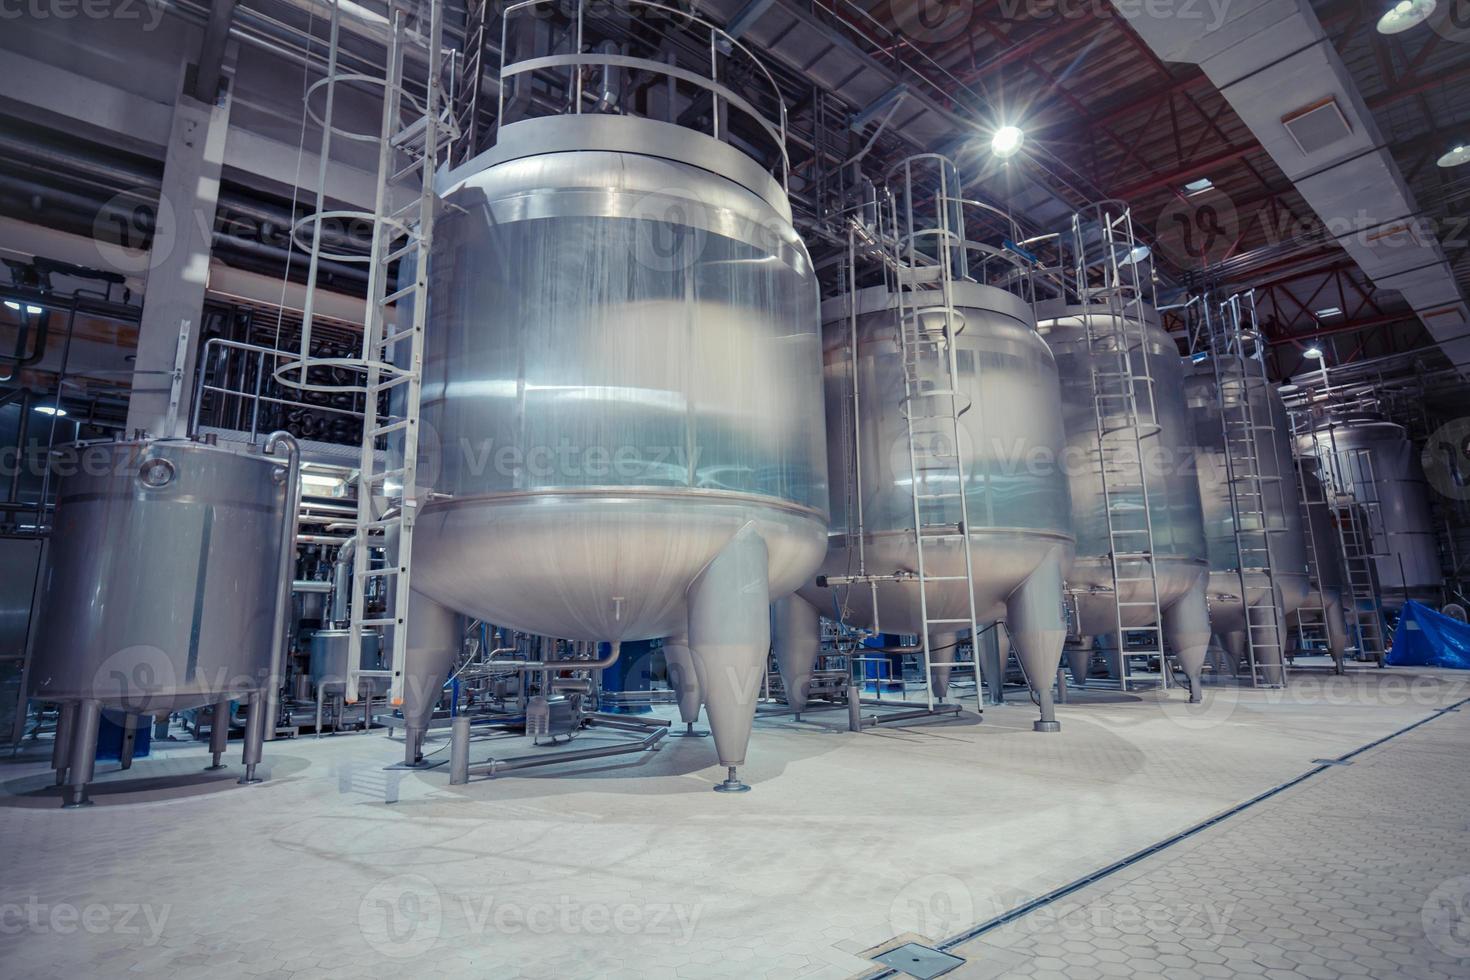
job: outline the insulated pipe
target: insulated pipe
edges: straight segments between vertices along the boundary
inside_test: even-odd
[[[745,524],[688,587],[689,640],[720,764],[728,768],[727,780],[713,788],[722,792],[742,792],[750,789],[738,779],[737,766],[744,764],[771,638],[769,604],[769,554],[765,543],[752,522]]]
[[[1184,670],[1189,682],[1191,704],[1201,701],[1201,675],[1208,652],[1211,633],[1207,596],[1208,572],[1202,571],[1192,586],[1170,606],[1162,611],[1162,625],[1164,635]]]
[[[781,598],[772,604],[773,642],[776,659],[788,705],[799,715],[808,702],[811,683],[821,644],[819,614],[816,608],[799,596],[794,594]]]
[[[285,667],[292,600],[291,595],[296,559],[296,542],[300,489],[300,448],[294,437],[286,431],[275,431],[268,436],[264,445],[264,455],[273,456],[284,450],[286,457],[285,509],[280,536],[279,578],[277,602],[274,614],[271,662],[271,673],[265,684],[265,700],[264,739],[274,740],[280,693]]]
[[[1060,556],[1055,548],[1030,576],[1007,600],[1007,628],[1015,652],[1024,669],[1040,708],[1040,717],[1032,727],[1039,732],[1056,732],[1061,730],[1055,714],[1052,690],[1067,633],[1067,626],[1063,603],[1063,586]]]
[[[685,723],[686,729],[683,733],[674,733],[673,737],[705,737],[709,732],[696,732],[693,726],[697,722],[702,701],[702,696],[687,634],[677,634],[665,638],[663,646],[669,683],[676,693],[681,720]]]

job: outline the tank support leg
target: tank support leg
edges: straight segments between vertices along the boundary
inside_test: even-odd
[[[746,788],[738,779],[737,767],[744,764],[770,643],[768,554],[765,542],[750,523],[740,529],[716,558],[698,576],[688,590],[690,646],[720,765],[727,767],[727,780],[713,788],[722,792],[739,792]]]
[[[669,737],[709,737],[709,731],[697,731],[694,726],[698,719],[702,701],[702,696],[687,634],[678,634],[666,637],[663,645],[670,686],[676,691],[680,716],[686,727],[684,732],[674,733]]]
[[[87,796],[86,787],[94,778],[96,750],[101,718],[101,702],[96,700],[82,700],[77,708],[75,726],[70,743],[68,774],[68,799],[63,803],[64,808],[74,808],[91,805],[92,801]]]
[[[52,767],[56,772],[56,786],[65,785],[72,740],[75,732],[78,709],[78,703],[74,701],[60,703],[52,756]]]
[[[958,660],[961,636],[959,632],[931,633],[929,640],[929,645],[931,654],[930,681],[935,702],[943,702],[947,694],[954,663]]]
[[[1005,703],[1004,689],[1005,673],[1008,656],[1008,645],[1003,626],[996,624],[986,632],[982,642],[981,651],[983,679],[987,691],[986,702],[991,705],[1001,705]]]
[[[1016,654],[1024,668],[1040,708],[1040,717],[1032,726],[1039,732],[1059,732],[1060,725],[1056,718],[1052,689],[1057,673],[1067,632],[1067,627],[1063,605],[1063,587],[1059,555],[1054,550],[1020,587],[1007,599],[1007,625]]]
[[[204,771],[216,771],[226,768],[221,759],[228,747],[228,736],[230,724],[230,699],[223,698],[213,706],[210,736],[210,750],[213,762]]]
[[[119,756],[120,769],[125,771],[130,769],[132,765],[136,743],[136,734],[139,717],[136,713],[128,713],[123,716],[122,727],[122,735]]]
[[[818,611],[802,597],[793,594],[782,598],[772,604],[774,630],[773,644],[787,704],[798,714],[806,707],[813,673],[820,650],[821,637]]]
[[[1202,573],[1195,584],[1162,613],[1162,623],[1164,635],[1188,678],[1190,703],[1200,703],[1202,672],[1209,647],[1211,631],[1206,593],[1207,576]]]
[[[263,744],[267,720],[267,703],[264,694],[257,692],[249,696],[247,712],[247,720],[242,759],[246,773],[238,780],[241,785],[262,782],[255,774],[256,768],[262,758]]]
[[[1344,661],[1348,643],[1346,622],[1341,591],[1336,589],[1328,589],[1323,592],[1323,601],[1329,650],[1333,659],[1335,674],[1342,675],[1345,671]]]
[[[1085,688],[1091,660],[1092,644],[1092,638],[1089,636],[1080,638],[1077,644],[1066,646],[1065,653],[1067,664],[1072,676],[1072,683],[1080,689]]]
[[[416,726],[405,726],[405,748],[404,765],[408,767],[416,767],[421,765],[423,760],[422,751],[423,729]]]

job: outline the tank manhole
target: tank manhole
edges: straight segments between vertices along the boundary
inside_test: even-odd
[[[943,975],[965,963],[964,959],[927,946],[910,942],[874,957],[874,961],[879,962],[901,973],[925,980]]]

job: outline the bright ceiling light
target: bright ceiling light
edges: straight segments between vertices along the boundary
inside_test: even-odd
[[[44,312],[42,307],[31,305],[26,305],[26,312],[30,315],[39,315]]]
[[[1340,315],[1343,311],[1338,307],[1332,306],[1315,311],[1317,317],[1327,317]]]
[[[1410,29],[1426,20],[1435,11],[1437,4],[1436,0],[1401,0],[1382,15],[1377,24],[1378,33],[1389,35],[1399,34]]]
[[[1010,125],[1001,127],[994,132],[991,142],[991,150],[997,157],[1008,158],[1019,150],[1024,140],[1024,133],[1020,128]]]
[[[53,405],[36,405],[33,410],[44,415],[56,417],[64,417],[68,414],[65,410]]]
[[[21,310],[21,304],[15,301],[9,300],[4,301],[4,306],[7,308],[17,312]]]
[[[1215,188],[1213,182],[1209,177],[1203,177],[1187,183],[1183,187],[1184,191],[1190,194],[1198,193]]]
[[[1146,245],[1140,244],[1133,248],[1123,260],[1123,265],[1133,265],[1147,260],[1151,255],[1151,249]]]
[[[1470,162],[1470,147],[1460,143],[1439,158],[1436,162],[1438,166],[1444,168],[1456,167]]]
[[[1314,345],[1307,348],[1303,351],[1303,356],[1308,359],[1317,360],[1321,359],[1324,355],[1322,349]]]

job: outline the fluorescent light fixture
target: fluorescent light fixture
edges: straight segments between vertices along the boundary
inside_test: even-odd
[[[1209,177],[1202,177],[1183,185],[1183,190],[1191,195],[1215,188],[1213,182]]]
[[[1460,143],[1437,160],[1437,165],[1442,168],[1449,168],[1459,166],[1470,162],[1470,147]]]
[[[1314,345],[1307,348],[1303,351],[1303,356],[1308,359],[1318,360],[1323,358],[1324,353],[1320,347]]]
[[[36,405],[33,410],[47,416],[60,417],[64,417],[68,414],[65,410],[53,405]]]
[[[1378,32],[1385,35],[1399,34],[1412,28],[1426,20],[1435,11],[1437,4],[1436,0],[1401,0],[1382,15],[1377,24]]]
[[[1010,125],[1001,127],[994,132],[991,141],[991,150],[997,157],[1007,158],[1015,154],[1021,147],[1024,140],[1024,133],[1020,128]]]
[[[4,306],[7,308],[17,312],[21,310],[21,304],[15,301],[9,300],[4,301]]]
[[[26,305],[26,312],[30,315],[41,315],[44,311],[42,307],[31,305]]]
[[[1341,315],[1342,311],[1339,307],[1333,306],[1314,311],[1317,317],[1328,317]]]

